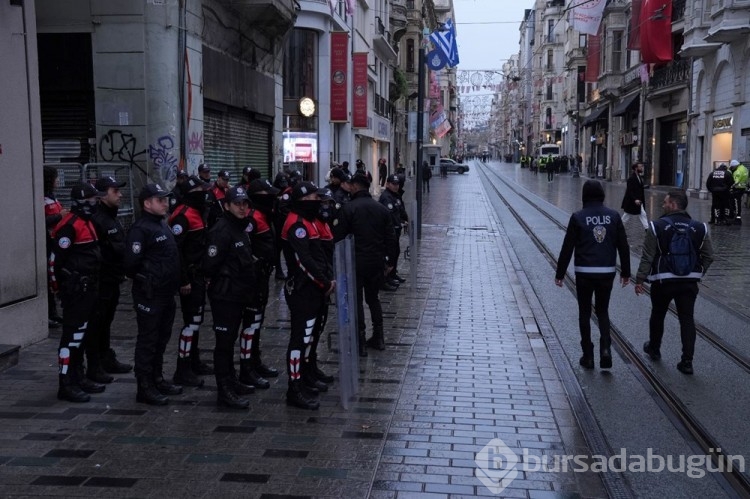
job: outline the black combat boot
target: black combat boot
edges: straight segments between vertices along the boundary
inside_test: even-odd
[[[197,347],[193,346],[189,356],[191,364],[192,370],[195,374],[200,375],[213,375],[214,371],[213,367],[206,363],[201,360],[199,351]],[[194,342],[198,339],[194,337]]]
[[[252,356],[250,360],[254,370],[259,377],[268,378],[278,377],[279,373],[277,369],[268,366],[263,363],[261,358],[261,354],[262,353],[258,352],[257,356]]]
[[[178,358],[176,371],[173,377],[174,382],[182,386],[197,387],[202,387],[204,384],[204,380],[195,374],[192,367],[190,358]]]
[[[97,355],[88,356],[86,376],[89,380],[102,384],[108,384],[114,382],[114,377],[105,372],[102,367],[100,360]]]
[[[105,391],[106,386],[103,384],[95,382],[86,377],[84,373],[84,368],[81,363],[73,368],[76,381],[79,387],[85,392],[90,394],[93,393],[101,393]]]
[[[310,372],[315,378],[324,383],[328,384],[333,383],[335,378],[331,375],[327,374],[320,369],[317,362],[317,354],[312,354],[309,359],[308,363],[310,367]]]
[[[169,400],[166,396],[159,392],[155,385],[152,375],[137,375],[137,390],[136,401],[140,403],[145,403],[151,405],[163,406],[168,404]]]
[[[155,373],[154,378],[154,384],[158,391],[163,395],[168,396],[179,395],[183,393],[183,387],[178,384],[171,383],[164,378],[162,373]]]
[[[367,357],[368,355],[367,351],[366,338],[366,334],[365,330],[361,330],[358,334],[358,349],[359,357]]]
[[[74,379],[70,372],[68,374],[59,374],[59,387],[57,397],[60,400],[68,401],[78,403],[90,402],[90,396],[86,393],[76,384]]]
[[[220,379],[217,379],[217,405],[238,409],[247,409],[249,406],[249,400],[239,397],[237,393],[233,390],[232,385],[231,376]]]
[[[593,343],[589,342],[583,342],[582,340],[581,344],[583,351],[583,356],[579,359],[579,364],[586,369],[594,369],[595,365],[594,364]]]
[[[124,363],[118,361],[114,350],[110,348],[109,350],[101,355],[101,364],[104,371],[111,374],[124,374],[130,372],[132,369],[132,365]]]
[[[317,410],[319,407],[319,402],[316,397],[308,395],[303,388],[301,380],[289,381],[288,390],[286,396],[286,401],[287,405],[309,410]]]
[[[234,371],[229,379],[230,387],[236,394],[241,395],[247,395],[255,393],[255,386],[251,384],[247,384],[241,381],[238,377],[236,371]]]
[[[314,394],[321,392],[328,392],[328,385],[321,381],[312,373],[311,368],[309,362],[307,363],[303,363],[301,367],[301,377],[303,384],[306,389]]]
[[[260,389],[266,389],[270,388],[270,382],[266,379],[258,374],[251,359],[240,359],[240,369],[239,380],[242,384],[251,386]]]
[[[373,334],[371,338],[366,342],[367,347],[382,351],[385,350],[384,334],[382,325],[377,326],[373,326]]]

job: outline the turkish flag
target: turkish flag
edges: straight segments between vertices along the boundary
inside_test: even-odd
[[[642,61],[646,63],[665,63],[673,60],[671,29],[672,0],[644,0],[641,10],[640,23],[640,40]]]

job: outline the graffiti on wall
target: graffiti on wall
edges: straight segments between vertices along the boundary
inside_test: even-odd
[[[101,160],[106,162],[119,161],[128,163],[132,167],[138,167],[145,175],[146,173],[137,162],[145,160],[146,149],[138,151],[137,138],[132,134],[128,133],[124,133],[120,130],[112,129],[105,133],[101,138],[99,142],[99,156]]]
[[[191,133],[188,142],[188,153],[203,153],[203,131],[195,131]]]
[[[174,141],[171,136],[166,135],[158,138],[155,144],[149,145],[148,152],[149,157],[152,161],[155,169],[158,173],[161,179],[169,186],[173,185],[176,180],[178,169],[178,161],[174,154]]]

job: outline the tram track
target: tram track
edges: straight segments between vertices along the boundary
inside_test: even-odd
[[[683,403],[674,391],[667,386],[645,361],[638,348],[631,344],[621,330],[612,323],[611,333],[613,344],[625,359],[628,366],[641,384],[681,434],[710,458],[715,469],[721,467],[722,471],[712,474],[719,484],[730,496],[743,497],[750,497],[750,478],[735,467],[725,468],[729,454],[721,448],[720,444]],[[519,211],[518,206],[513,205],[494,183],[488,181],[485,186],[490,187],[554,269],[557,263],[557,256],[536,233]],[[750,361],[705,326],[696,324],[697,334],[746,372],[750,372]],[[502,177],[482,165],[478,169],[486,179],[496,178],[534,209],[564,232],[567,228],[550,214],[535,203],[526,195]],[[575,280],[566,273],[565,282],[566,287],[575,297]],[[676,316],[676,311],[672,305],[670,312]]]

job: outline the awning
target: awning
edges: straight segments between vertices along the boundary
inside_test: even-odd
[[[637,101],[639,102],[640,93],[635,93],[626,97],[615,107],[613,112],[613,116],[620,116],[624,115],[631,106]]]
[[[607,119],[606,113],[608,108],[607,104],[602,106],[598,107],[587,116],[585,118],[582,123],[583,126],[588,126],[601,119]]]

